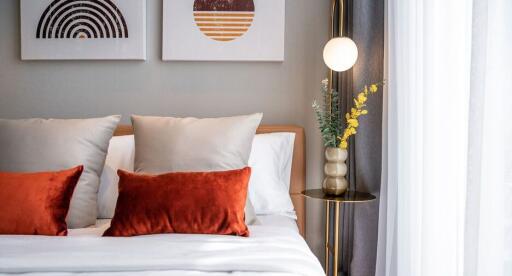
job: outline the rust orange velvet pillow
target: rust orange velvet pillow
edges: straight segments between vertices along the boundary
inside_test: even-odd
[[[145,175],[131,173],[119,170],[119,195],[114,216],[109,229],[105,232],[103,236],[128,236],[165,233],[216,234],[249,236],[249,231],[244,221],[244,211],[251,168],[247,167],[239,170],[208,172],[181,172],[156,175]]]
[[[74,168],[66,170],[53,172],[20,173],[4,172],[0,172],[0,234],[67,236],[67,230],[66,218],[73,192],[83,170],[83,166],[79,166]]]

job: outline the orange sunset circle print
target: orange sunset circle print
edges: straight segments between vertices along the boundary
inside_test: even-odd
[[[195,0],[193,10],[195,22],[200,31],[209,38],[215,40],[215,41],[226,42],[232,41],[244,35],[250,28],[254,18],[255,8],[253,0]]]

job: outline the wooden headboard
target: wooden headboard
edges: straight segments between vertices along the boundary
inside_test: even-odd
[[[305,188],[305,139],[304,128],[292,125],[261,125],[257,130],[258,134],[264,133],[281,132],[291,132],[295,133],[295,139],[293,156],[290,183],[290,194],[297,216],[297,223],[301,235],[305,238],[305,221],[306,217],[305,200],[301,193]],[[114,134],[115,136],[130,135],[134,133],[131,125],[119,125]]]

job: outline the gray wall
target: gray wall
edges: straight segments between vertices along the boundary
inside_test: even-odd
[[[0,8],[0,118],[48,117],[71,118],[98,116],[110,114],[122,114],[126,124],[130,114],[172,115],[181,116],[223,116],[256,112],[264,112],[264,124],[297,124],[306,127],[308,163],[308,188],[319,188],[322,177],[322,148],[310,104],[314,97],[319,98],[319,82],[327,74],[322,59],[322,48],[328,37],[329,23],[329,0],[288,0],[286,4],[286,30],[285,63],[213,62],[161,62],[162,1],[147,0],[147,58],[145,62],[133,61],[20,61],[19,0],[1,0]],[[307,239],[315,254],[323,259],[323,206],[317,202],[308,201],[308,216]]]

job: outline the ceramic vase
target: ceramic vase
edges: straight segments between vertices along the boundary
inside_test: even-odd
[[[327,147],[325,150],[325,154],[326,162],[324,166],[324,170],[325,178],[322,187],[325,194],[337,196],[343,194],[347,190],[348,186],[348,182],[345,177],[347,173],[347,166],[345,162],[347,160],[348,154],[347,150],[336,147]]]

